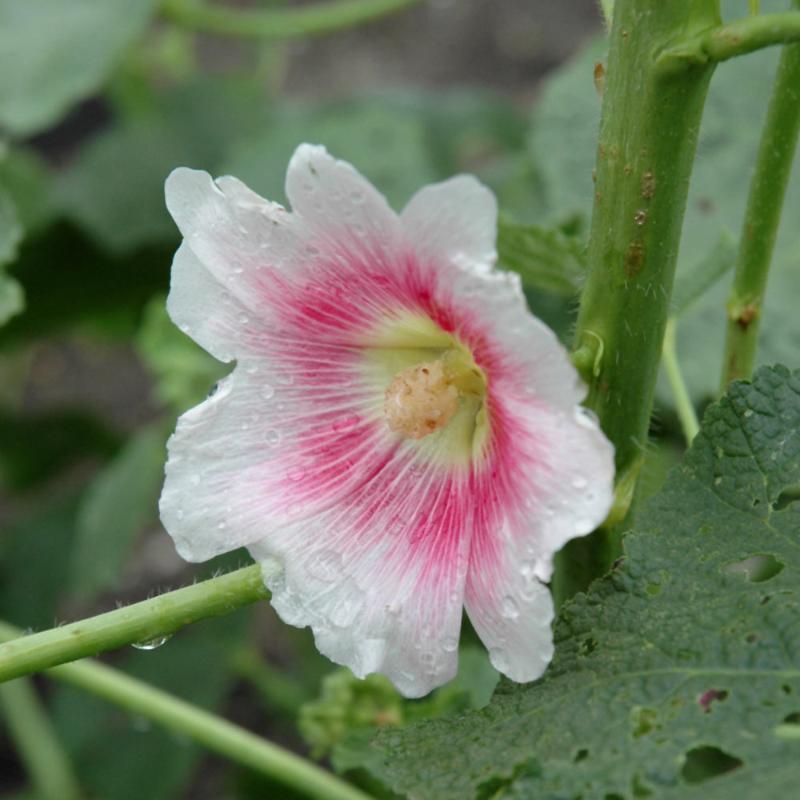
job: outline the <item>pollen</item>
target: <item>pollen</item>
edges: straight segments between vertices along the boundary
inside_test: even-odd
[[[384,412],[389,428],[393,431],[411,439],[420,439],[445,427],[452,419],[459,407],[459,392],[456,386],[448,380],[442,361],[431,361],[412,366],[397,373],[385,392]]]

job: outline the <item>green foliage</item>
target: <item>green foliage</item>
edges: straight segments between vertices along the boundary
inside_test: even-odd
[[[198,747],[151,725],[145,719],[137,719],[80,690],[59,686],[54,691],[53,715],[56,728],[67,747],[81,783],[92,796],[115,800],[166,800],[180,796],[202,755]],[[115,663],[123,671],[202,707],[214,708],[220,705],[231,686],[230,655],[244,635],[249,615],[248,610],[241,610],[223,618],[202,623],[182,632],[154,651],[130,651]]]
[[[21,311],[24,306],[24,298],[22,290],[17,281],[4,273],[3,266],[15,258],[18,245],[22,237],[22,227],[18,218],[15,206],[7,193],[0,188],[0,327],[13,316]]]
[[[0,0],[0,124],[17,135],[29,134],[57,121],[73,103],[84,98],[97,89],[118,61],[122,53],[143,31],[155,7],[155,0],[69,0],[38,0],[34,3],[23,0]]]
[[[585,272],[584,245],[577,237],[567,235],[557,229],[549,229],[536,225],[520,225],[500,217],[497,246],[499,266],[519,273],[526,289],[543,291],[572,298],[576,295]]]
[[[725,266],[719,242],[732,231],[740,230],[749,180],[770,92],[764,89],[772,83],[779,52],[763,51],[719,65],[712,81],[701,130],[681,244],[677,281],[678,288],[692,282],[698,264]],[[601,105],[592,79],[593,65],[604,58],[605,41],[598,39],[549,80],[534,111],[531,129],[531,153],[542,179],[547,216],[541,221],[555,226],[577,214],[585,229],[590,219],[593,194],[592,177]],[[796,276],[800,265],[800,229],[791,222],[800,216],[800,167],[797,163],[787,196],[764,311],[760,355],[761,362],[781,361],[791,363],[800,347],[800,329],[795,323],[800,290]],[[716,394],[723,350],[726,299],[730,283],[728,279],[710,282],[708,289],[686,312],[679,329],[679,357],[690,390],[696,401]],[[785,10],[785,4],[774,0],[764,11]],[[731,2],[726,5],[728,16],[744,11]],[[670,405],[669,395],[660,390],[663,404]]]
[[[100,134],[82,150],[72,164],[59,176],[54,201],[61,214],[75,222],[111,253],[126,254],[144,246],[162,243],[177,245],[179,234],[164,205],[164,182],[171,169],[183,165],[219,173],[224,155],[235,139],[262,129],[265,123],[265,96],[253,82],[229,79],[192,81],[154,96],[141,106],[121,110],[119,122]]]
[[[144,527],[154,521],[157,500],[162,481],[166,434],[163,425],[157,423],[139,429],[112,460],[93,479],[87,489],[79,510],[71,557],[71,586],[77,595],[87,599],[118,582],[123,567]]]
[[[312,755],[318,757],[332,753],[332,761],[337,771],[343,772],[360,766],[371,734],[375,729],[402,727],[414,721],[438,717],[487,705],[497,684],[499,674],[491,665],[484,650],[473,646],[463,646],[459,655],[459,673],[454,679],[427,698],[420,700],[405,700],[383,675],[374,674],[361,681],[345,668],[335,670],[323,679],[320,697],[301,706],[298,724],[299,730],[312,749]]]
[[[206,397],[213,386],[230,368],[217,361],[177,328],[167,316],[165,296],[159,295],[152,299],[145,309],[141,328],[137,336],[136,343],[140,357],[151,372],[155,381],[154,393],[158,400],[177,414],[197,404]]]
[[[707,411],[701,431],[680,467],[672,471],[663,490],[648,502],[625,541],[625,559],[605,578],[563,608],[555,628],[556,656],[543,680],[524,686],[504,682],[487,708],[450,720],[437,720],[376,736],[369,761],[370,769],[396,791],[418,798],[499,798],[630,797],[731,798],[787,796],[797,786],[797,715],[800,710],[800,606],[797,590],[800,567],[800,504],[800,373],[777,367],[760,369],[752,384],[734,383],[728,395]]]

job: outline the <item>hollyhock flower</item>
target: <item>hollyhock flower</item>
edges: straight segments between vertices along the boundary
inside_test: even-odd
[[[166,180],[167,205],[185,239],[175,257],[167,309],[178,326],[215,357],[237,365],[206,401],[181,416],[171,441],[160,508],[163,521],[183,558],[197,562],[244,545],[261,565],[277,613],[291,625],[312,627],[319,651],[358,674],[382,672],[407,696],[419,696],[455,676],[462,608],[488,649],[494,667],[517,682],[538,678],[552,656],[550,577],[554,552],[571,539],[588,533],[604,520],[612,500],[613,452],[594,420],[579,407],[585,391],[565,351],[550,330],[527,311],[517,276],[495,270],[496,205],[493,194],[472,177],[462,176],[419,190],[399,216],[357,171],[316,146],[301,145],[290,161],[285,189],[293,212],[259,197],[236,179],[181,168]]]

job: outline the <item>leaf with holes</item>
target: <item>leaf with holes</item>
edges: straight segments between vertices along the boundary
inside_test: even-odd
[[[453,719],[437,720],[378,734],[364,762],[389,788],[417,799],[512,798],[573,798],[638,797],[719,799],[794,796],[800,777],[800,507],[800,373],[777,367],[760,369],[752,384],[738,383],[706,413],[703,426],[682,464],[672,471],[663,490],[648,502],[625,541],[625,561],[563,609],[556,626],[556,657],[542,681],[527,685],[502,684],[488,708]]]

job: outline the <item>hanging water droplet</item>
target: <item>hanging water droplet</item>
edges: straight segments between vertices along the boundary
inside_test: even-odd
[[[171,638],[171,634],[167,634],[158,636],[151,639],[133,643],[132,645],[135,649],[147,651],[154,650],[160,647],[164,644]]]

